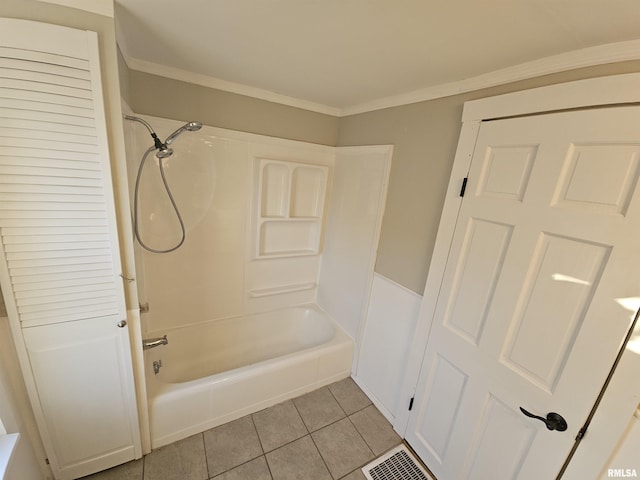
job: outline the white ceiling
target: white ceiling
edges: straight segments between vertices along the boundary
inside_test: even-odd
[[[115,12],[118,40],[130,68],[159,74],[339,115],[420,99],[419,93],[432,97],[586,65],[640,57],[640,0],[212,0],[116,0]]]

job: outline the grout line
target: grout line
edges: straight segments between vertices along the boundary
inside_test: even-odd
[[[239,464],[233,467],[219,473],[218,473],[212,477],[209,478],[209,480],[218,476],[223,475],[229,472],[247,464],[260,458],[265,456],[265,454],[262,454],[258,456],[250,459]],[[265,457],[265,464],[266,463],[269,470],[269,473],[273,479],[271,472],[267,461]]]
[[[335,384],[338,383],[344,380],[339,380],[341,381],[335,382],[326,386],[329,390],[329,391],[336,401],[347,417],[348,416],[349,416],[359,412],[369,407],[370,406],[374,405],[370,398],[362,391],[358,385],[354,383],[356,387],[365,397],[369,402],[368,404],[354,411],[350,414],[347,414],[346,410],[342,407],[342,405],[330,388],[330,386]]]
[[[348,417],[344,410],[327,385],[327,386],[322,387],[327,389],[338,405],[339,407],[345,415],[345,417],[339,419],[315,430],[314,432],[311,432],[307,426],[294,401],[295,399],[291,400],[293,405],[304,424],[310,438],[327,471],[332,479],[336,480],[330,470],[325,460],[312,435],[312,433],[319,431],[325,428],[338,422],[343,420]]]
[[[270,467],[268,460],[266,457],[266,454],[263,454],[264,460],[268,470],[270,478],[273,480],[273,474]]]
[[[247,416],[249,417],[255,433],[258,439],[262,454],[263,455],[266,453],[261,439],[254,421],[253,414],[248,414]]]
[[[265,450],[260,438],[260,436],[258,433],[258,438],[264,455],[265,455],[279,449],[296,441],[301,439],[310,434],[310,432],[295,405],[292,400],[290,400],[294,407],[307,433],[306,433],[299,437],[293,439],[279,446],[268,451]],[[255,427],[255,421],[254,426],[257,434],[257,427]],[[253,416],[252,419],[253,422]],[[250,414],[253,415],[255,414]]]
[[[353,422],[350,417],[355,414],[369,407],[371,405],[368,405],[348,415],[337,398],[330,389],[329,385],[326,387],[341,409],[358,435],[362,440],[371,453],[375,458],[376,456],[371,447],[364,437],[360,432],[357,427]],[[337,422],[332,422],[335,423]]]
[[[351,416],[357,413],[361,412],[366,409],[372,406],[376,407],[371,403],[367,405],[354,411],[354,412],[346,416]]]
[[[246,464],[264,455],[264,450],[261,443],[257,430],[253,421],[252,414],[248,414],[244,416],[221,425],[217,426],[200,433],[203,435],[203,442],[205,446],[205,459],[207,459],[207,475],[209,476],[209,480],[215,477],[226,473],[236,468]],[[246,417],[250,417],[250,420],[260,444],[260,446],[262,453],[255,457],[249,459],[239,464],[218,473],[213,476],[211,476],[208,463],[208,460],[206,456],[206,442],[204,439],[204,435],[207,431],[211,431],[228,424],[237,421],[244,419]]]
[[[311,434],[309,434],[309,436],[315,448],[330,476],[335,480],[336,480],[328,466],[328,465]]]
[[[210,478],[212,478],[209,470],[208,460],[206,448],[206,445],[204,437],[204,432],[199,433],[202,437],[202,443],[204,451],[205,463],[205,464],[207,471],[207,476]]]
[[[360,432],[357,427],[349,417],[347,417],[349,421],[358,435],[363,441],[374,457],[375,459],[377,455],[373,451],[371,447],[364,437]]]
[[[337,398],[333,393],[329,387],[329,385],[326,386],[326,387],[330,394],[334,399],[338,405],[345,415],[346,416],[348,417],[348,415],[346,411],[342,406]]]
[[[310,434],[311,432],[298,408],[295,403],[294,400],[296,399],[292,399],[290,400],[296,412],[301,420],[303,425],[305,428],[307,432],[307,434]],[[301,397],[297,397],[295,398],[299,398]]]
[[[269,473],[270,478],[273,480],[273,475],[271,471],[269,463],[266,457],[266,452],[259,434],[257,430],[253,416],[255,414],[249,414],[250,419],[259,442],[262,453],[260,456],[246,462],[244,463],[247,463],[256,459],[257,458],[263,457]],[[233,467],[236,468],[238,467]]]

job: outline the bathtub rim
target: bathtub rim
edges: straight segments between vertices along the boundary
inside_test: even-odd
[[[214,324],[219,322],[230,321],[241,318],[265,315],[280,311],[301,308],[308,308],[322,314],[332,321],[335,327],[340,328],[345,334],[351,338],[346,332],[330,314],[320,307],[317,303],[311,302],[296,304],[269,309],[262,311],[250,312],[205,320],[190,323],[167,328],[150,329],[142,334],[146,337],[149,336],[161,336],[168,332],[177,331],[204,325],[209,324]]]
[[[154,397],[160,394],[196,387],[200,385],[212,385],[225,382],[237,377],[250,376],[251,372],[264,366],[277,363],[283,363],[296,356],[302,357],[311,356],[323,349],[337,349],[349,340],[355,347],[355,342],[333,317],[315,303],[304,303],[265,311],[216,319],[150,332],[146,335],[152,336],[171,332],[229,320],[267,314],[280,311],[300,308],[314,310],[322,314],[325,319],[329,322],[333,329],[333,336],[327,341],[323,343],[239,367],[209,375],[181,382],[166,382],[159,379],[153,372],[151,355],[154,354],[152,350],[144,352],[145,375],[147,387],[147,396],[149,404],[153,401]]]

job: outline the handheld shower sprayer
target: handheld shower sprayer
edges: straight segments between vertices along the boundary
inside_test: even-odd
[[[142,158],[137,174],[134,192],[134,233],[136,238],[142,247],[146,250],[155,253],[169,253],[179,248],[184,242],[186,237],[185,226],[168,184],[165,176],[163,164],[163,159],[170,157],[175,152],[168,145],[172,143],[179,135],[186,131],[193,132],[202,128],[202,123],[195,121],[189,122],[176,130],[168,136],[164,143],[162,142],[148,122],[141,118],[129,115],[124,115],[126,120],[134,121],[140,123],[146,127],[155,144],[147,149]],[[139,186],[144,165],[149,154],[156,149],[156,156],[159,160],[158,165],[163,183],[167,194],[180,224],[181,232],[181,240],[174,246],[168,249],[162,250],[154,249],[147,246],[143,241],[139,232],[138,211]]]
[[[173,132],[173,133],[169,135],[165,141],[164,145],[167,146],[171,144],[179,135],[186,131],[192,132],[198,130],[202,127],[202,123],[196,121],[192,121],[187,123]]]

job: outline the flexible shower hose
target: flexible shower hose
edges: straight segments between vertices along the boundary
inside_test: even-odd
[[[151,248],[144,243],[139,232],[138,207],[139,187],[142,175],[142,171],[148,156],[151,152],[156,150],[155,146],[152,146],[144,153],[137,174],[134,192],[134,231],[135,237],[143,248],[148,251],[154,253],[169,253],[178,249],[184,242],[186,237],[185,226],[165,176],[162,158],[158,158],[161,177],[167,194],[170,200],[181,227],[181,240],[174,246],[165,250],[160,250]]]

